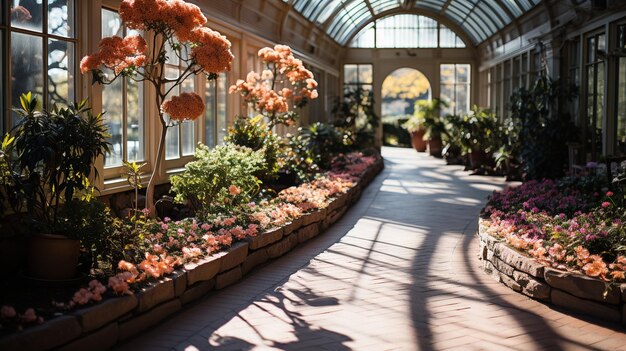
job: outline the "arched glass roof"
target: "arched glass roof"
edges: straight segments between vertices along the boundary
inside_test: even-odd
[[[365,27],[353,37],[349,44],[350,47],[361,48],[465,48],[466,46],[462,39],[452,30],[446,26],[431,18],[425,16],[412,14],[395,14],[367,23]]]
[[[479,44],[506,26],[541,2],[541,0],[287,0],[293,5],[294,9],[302,14],[311,21],[321,26],[334,39],[343,46],[354,36],[355,32],[360,30],[370,22],[387,14],[409,12],[416,10],[421,10],[426,14],[435,17],[444,17],[458,26],[465,31],[474,44]]]

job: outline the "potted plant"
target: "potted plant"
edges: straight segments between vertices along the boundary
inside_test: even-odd
[[[412,146],[416,151],[421,152],[425,152],[427,147],[427,142],[423,139],[426,132],[426,129],[424,125],[424,119],[423,114],[417,113],[409,118],[402,126],[405,129],[411,134],[411,142]]]
[[[27,274],[35,278],[55,280],[69,279],[75,277],[80,247],[80,237],[83,233],[73,230],[64,223],[63,204],[76,198],[82,192],[91,188],[89,178],[92,174],[94,160],[109,151],[108,136],[100,114],[94,116],[86,105],[86,101],[72,104],[65,108],[54,107],[49,110],[39,110],[37,99],[30,93],[20,96],[21,108],[13,109],[21,116],[11,133],[14,139],[9,151],[15,158],[13,164],[15,176],[19,189],[25,200],[27,227],[33,234],[29,240]]]
[[[457,115],[448,115],[446,118],[445,128],[446,126],[446,132],[443,136],[443,141],[444,147],[442,151],[442,154],[448,164],[466,164],[466,155],[463,154],[461,146],[461,141],[463,129],[464,117]]]
[[[441,111],[441,108],[448,106],[446,102],[436,98],[431,101],[418,101],[416,104],[416,114],[423,118],[423,124],[426,130],[424,137],[428,142],[429,153],[433,156],[441,158],[443,145],[442,137],[446,132],[445,124],[440,115]]]
[[[23,202],[17,184],[19,180],[15,175],[11,150],[15,138],[9,134],[5,134],[0,147],[0,275],[3,276],[15,274],[24,264],[23,260],[25,247],[24,242],[24,237],[21,233],[20,228],[14,224],[19,222],[19,217],[22,211]]]
[[[463,118],[462,129],[461,142],[463,150],[469,157],[470,165],[471,169],[477,169],[484,165],[490,165],[493,163],[492,154],[500,147],[500,128],[498,118],[490,110],[481,108],[474,106],[468,115]]]

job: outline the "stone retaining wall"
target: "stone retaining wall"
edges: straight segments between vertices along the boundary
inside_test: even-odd
[[[498,239],[487,234],[486,227],[488,220],[479,218],[480,258],[483,262],[483,268],[497,280],[515,291],[522,293],[534,299],[545,302],[576,312],[589,315],[612,322],[626,324],[626,284],[611,287],[605,297],[606,284],[602,281],[579,273],[563,271],[544,266],[528,256],[513,249]]]
[[[346,193],[334,199],[328,207],[308,214],[283,227],[274,229],[259,235],[234,244],[230,249],[192,263],[188,263],[172,274],[156,282],[151,283],[132,296],[108,298],[99,304],[78,310],[73,313],[52,319],[39,326],[29,328],[22,332],[12,334],[0,340],[0,350],[18,350],[22,351],[54,349],[67,351],[72,350],[105,350],[156,324],[182,308],[185,305],[204,296],[211,291],[224,288],[237,282],[254,268],[272,259],[282,256],[298,245],[318,235],[335,222],[359,199],[362,191],[384,167],[382,158],[365,171],[357,184]]]

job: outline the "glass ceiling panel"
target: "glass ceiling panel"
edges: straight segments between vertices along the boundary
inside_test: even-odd
[[[444,16],[464,30],[476,45],[485,40],[537,5],[542,0],[413,0],[409,1],[401,0],[293,0],[291,3],[294,9],[311,21],[316,23],[341,45],[346,45],[348,40],[353,37],[355,32],[363,28],[373,21],[374,17],[384,12],[395,10],[399,12],[410,10],[415,8],[424,10],[434,16]]]

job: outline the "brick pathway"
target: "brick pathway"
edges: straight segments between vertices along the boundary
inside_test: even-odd
[[[487,195],[505,185],[502,179],[469,175],[457,166],[445,166],[443,162],[409,149],[383,149],[387,167],[365,191],[359,203],[323,235],[255,272],[236,285],[208,296],[178,313],[165,322],[120,346],[119,350],[446,350],[595,350],[626,349],[626,330],[563,313],[514,292],[494,281],[480,270],[477,256],[476,219]]]

